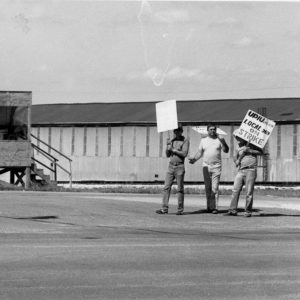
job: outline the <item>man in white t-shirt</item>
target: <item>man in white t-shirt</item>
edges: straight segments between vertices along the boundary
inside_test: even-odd
[[[206,193],[207,203],[207,212],[211,213],[216,214],[218,213],[217,204],[218,206],[219,189],[219,185],[222,167],[221,152],[222,151],[228,154],[229,148],[224,138],[219,137],[216,131],[216,126],[211,124],[210,123],[207,127],[208,136],[201,139],[198,151],[194,156],[194,157],[189,159],[189,163],[193,164],[203,156],[203,174]]]

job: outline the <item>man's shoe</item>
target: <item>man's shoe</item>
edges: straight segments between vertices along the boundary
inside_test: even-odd
[[[236,212],[228,211],[228,212],[223,214],[223,216],[237,216],[237,213]]]
[[[249,212],[245,212],[244,217],[251,217],[253,215]]]
[[[179,211],[175,214],[178,215],[183,215],[183,212],[181,211]]]
[[[212,209],[212,214],[218,214],[218,210],[214,209],[213,211]]]
[[[168,211],[164,209],[160,209],[155,211],[157,212],[155,213],[160,214],[168,214]]]

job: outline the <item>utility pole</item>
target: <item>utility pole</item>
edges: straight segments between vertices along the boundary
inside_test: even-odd
[[[263,174],[262,174],[264,183],[265,182],[267,182],[269,178],[269,157],[264,155],[265,156],[262,156]],[[259,107],[258,109],[258,113],[263,116],[266,117],[267,117],[267,108],[265,107]],[[267,153],[269,153],[269,143],[267,142],[264,148],[264,152]]]

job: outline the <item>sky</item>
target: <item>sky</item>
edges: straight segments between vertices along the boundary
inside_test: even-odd
[[[1,0],[0,5],[0,91],[33,91],[33,104],[56,103],[117,102],[182,100],[244,99],[259,98],[300,97],[300,2],[273,1],[206,1],[140,1],[54,0]]]

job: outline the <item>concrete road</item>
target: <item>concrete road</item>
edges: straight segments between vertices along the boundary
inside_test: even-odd
[[[203,213],[199,210],[204,209],[205,198],[187,196],[185,215],[176,217],[176,198],[171,198],[171,213],[167,215],[157,215],[153,211],[160,207],[160,195],[132,195],[71,193],[0,192],[1,205],[0,210],[0,299],[139,299],[300,299],[300,211],[273,207],[272,202],[285,203],[292,201],[299,203],[299,199],[269,199],[261,198],[252,218],[236,217],[227,217]],[[222,204],[228,204],[229,198],[223,198]]]

